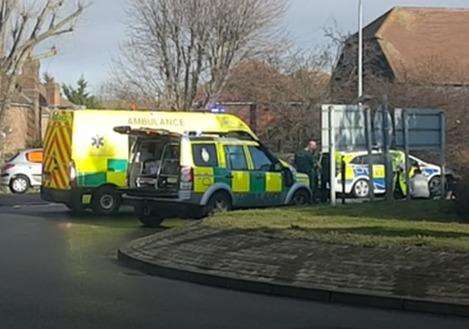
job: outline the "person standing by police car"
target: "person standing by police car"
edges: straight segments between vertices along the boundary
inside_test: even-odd
[[[313,196],[313,202],[316,202],[317,195],[318,177],[318,172],[320,168],[319,161],[318,148],[317,144],[314,140],[310,140],[306,148],[300,151],[295,154],[294,163],[296,170],[301,173],[307,174],[309,178],[310,182],[310,186]]]

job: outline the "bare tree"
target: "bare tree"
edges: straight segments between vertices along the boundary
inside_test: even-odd
[[[81,15],[84,9],[83,3],[78,2],[75,9],[72,12],[66,13],[68,7],[72,1],[64,0],[43,0],[39,1],[15,0],[1,0],[0,5],[0,124],[1,125],[5,116],[5,111],[10,107],[12,95],[14,91],[18,76],[24,63],[31,55],[34,48],[46,40],[60,35],[72,32],[77,18]]]
[[[113,84],[118,92],[122,93],[122,89],[138,94],[145,100],[153,100],[158,107],[178,109],[190,109],[199,93],[202,89],[201,106],[215,101],[225,86],[230,69],[246,58],[257,56],[275,48],[272,44],[278,40],[279,32],[276,28],[286,9],[286,0],[135,0],[130,2],[128,13],[130,18],[127,24],[129,38],[123,47],[121,56],[114,65]]]
[[[330,63],[331,55],[330,51],[318,50],[302,50],[291,54],[283,58],[278,68],[288,79],[288,87],[284,90],[279,99],[271,104],[277,113],[277,119],[276,124],[271,126],[267,133],[266,139],[270,141],[272,147],[283,153],[293,153],[304,146],[311,138],[320,139],[320,104],[326,100],[328,96],[328,88],[330,77],[328,71]]]
[[[311,138],[319,138],[320,128],[320,108],[319,104],[327,99],[329,80],[330,76],[327,72],[330,60],[330,55],[322,51],[312,50],[296,50],[278,57],[272,58],[268,61],[245,61],[231,71],[223,97],[230,97],[230,101],[247,102],[257,104],[257,135],[273,150],[280,153],[294,153]]]
[[[339,26],[338,22],[334,19],[331,24],[323,27],[324,38],[325,37],[327,41],[328,39],[327,46],[330,56],[330,67],[331,71],[338,63],[346,45],[347,45],[347,40],[351,38],[351,33],[343,31]]]

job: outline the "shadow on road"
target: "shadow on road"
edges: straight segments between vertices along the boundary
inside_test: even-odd
[[[97,215],[90,211],[86,211],[81,213],[76,213],[72,212],[62,205],[45,203],[36,203],[35,198],[20,198],[13,196],[8,204],[3,204],[0,208],[0,213],[14,216],[16,215],[59,223],[88,225],[96,227],[105,227],[119,229],[138,229],[148,234],[156,233],[165,230],[186,225],[190,221],[181,219],[168,219],[163,222],[159,228],[147,228],[142,225],[135,216],[131,207],[123,206],[118,213],[108,216]],[[25,202],[25,200],[33,200],[30,202]]]
[[[6,193],[8,194],[0,194],[0,207],[19,205],[44,205],[48,203],[42,200],[41,201],[40,195],[41,194],[37,193],[15,194]]]

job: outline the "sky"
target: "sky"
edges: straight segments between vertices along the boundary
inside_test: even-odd
[[[42,61],[41,71],[51,73],[59,83],[75,83],[82,74],[87,79],[94,91],[108,78],[112,58],[117,56],[119,52],[119,47],[125,39],[126,4],[131,0],[89,0],[92,4],[81,17],[74,33],[52,41],[38,49],[38,53],[54,44],[60,52],[57,56]],[[325,42],[323,28],[337,23],[339,29],[344,32],[355,32],[357,28],[357,6],[358,0],[290,0],[289,10],[285,19],[285,25],[293,42],[300,47],[305,48],[315,47]],[[433,6],[463,8],[469,8],[469,0],[364,0],[364,19],[367,24],[394,6]]]

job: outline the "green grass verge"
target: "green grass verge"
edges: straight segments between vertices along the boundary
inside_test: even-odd
[[[449,201],[434,201],[393,202],[387,202],[383,201],[371,203],[353,204],[334,207],[323,205],[298,208],[277,208],[258,210],[237,211],[216,216],[205,220],[204,224],[218,228],[249,230],[259,230],[291,237],[317,240],[332,243],[342,243],[370,247],[379,246],[383,247],[396,246],[406,247],[411,246],[428,247],[441,250],[469,251],[469,221],[465,223],[457,216],[453,203]]]

